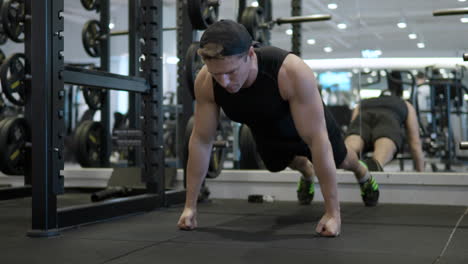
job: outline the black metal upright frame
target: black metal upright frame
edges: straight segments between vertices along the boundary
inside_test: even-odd
[[[83,72],[72,68],[65,69],[63,56],[64,44],[63,35],[64,25],[63,16],[64,4],[63,0],[26,0],[26,33],[28,41],[24,44],[31,71],[32,79],[26,93],[26,112],[30,121],[32,138],[32,157],[31,168],[34,173],[32,192],[32,230],[28,232],[28,236],[56,236],[61,228],[152,210],[156,208],[182,202],[186,192],[164,191],[164,153],[162,147],[162,117],[161,113],[162,99],[162,40],[162,0],[142,0],[140,4],[130,5],[141,19],[144,26],[143,37],[144,45],[141,49],[145,58],[143,65],[143,78],[131,76],[118,76],[91,70]],[[148,88],[143,93],[143,122],[144,164],[142,176],[147,188],[147,193],[127,198],[63,208],[57,208],[57,195],[63,193],[64,179],[59,173],[63,169],[64,111],[64,84],[77,76],[91,76],[97,88],[114,89],[96,80],[103,76],[109,80],[117,79],[139,86],[144,81]],[[101,66],[106,67],[104,62]]]
[[[293,33],[292,36],[292,46],[291,51],[295,54],[300,57],[301,55],[301,50],[302,32],[302,28],[301,23],[293,23],[292,26]],[[302,0],[291,0],[291,15],[294,16],[301,16],[302,14]]]
[[[196,31],[194,31],[190,21],[185,1],[177,1],[177,40],[178,44],[177,49],[177,55],[179,59],[178,66],[178,80],[177,97],[178,105],[181,105],[182,109],[181,113],[179,113],[177,120],[177,127],[176,136],[177,142],[184,142],[184,137],[185,129],[189,119],[194,114],[193,105],[193,99],[188,91],[189,91],[188,84],[185,77],[185,55],[190,45],[194,40],[196,35]],[[182,153],[182,143],[178,147],[178,153]],[[180,163],[177,167],[181,167]]]

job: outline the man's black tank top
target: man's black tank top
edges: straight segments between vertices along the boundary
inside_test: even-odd
[[[295,142],[302,141],[296,129],[290,112],[289,103],[282,98],[279,91],[278,82],[278,73],[283,62],[289,52],[275,47],[262,47],[255,50],[258,62],[258,74],[256,79],[250,87],[240,89],[239,92],[232,94],[228,92],[213,79],[215,102],[222,108],[224,112],[231,120],[248,125],[257,141],[263,141],[280,140],[288,142]],[[328,120],[331,115],[326,115],[327,127],[329,122]]]
[[[395,118],[401,125],[405,123],[408,112],[407,106],[404,100],[397,96],[390,95],[392,96],[384,96],[362,100],[360,112],[364,112],[379,113],[388,114]]]

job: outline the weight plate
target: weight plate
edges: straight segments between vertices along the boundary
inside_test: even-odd
[[[24,97],[25,97],[24,91],[25,85],[24,86],[25,76],[25,67],[26,61],[25,55],[20,53],[16,53],[10,57],[1,65],[0,70],[0,78],[2,86],[2,90],[8,100],[13,104],[21,106],[25,105]]]
[[[83,96],[86,102],[90,109],[97,110],[101,109],[102,106],[106,95],[106,91],[103,90],[98,88],[83,87],[82,90]]]
[[[189,18],[191,22],[193,29],[202,30],[206,29],[210,25],[214,23],[218,20],[219,10],[219,1],[209,0],[191,0],[187,2]]]
[[[195,98],[194,85],[195,79],[199,71],[200,71],[204,64],[201,58],[197,53],[197,51],[199,47],[199,42],[193,42],[189,47],[187,50],[185,58],[185,76],[189,91],[189,92],[194,100]]]
[[[247,125],[243,124],[239,131],[239,140],[240,158],[239,165],[240,169],[264,169],[264,164],[256,149],[256,144],[250,129]]]
[[[227,153],[227,149],[224,147],[219,147],[213,146],[212,148],[209,165],[208,171],[206,177],[209,178],[214,178],[218,177],[221,172],[223,168],[223,165],[225,161]],[[182,152],[182,162],[184,170],[184,178],[186,174],[186,169],[188,160],[189,150],[189,142],[191,134],[193,129],[194,117],[192,116],[189,120],[187,124],[184,136],[184,142]],[[217,130],[217,140],[224,140],[227,138],[226,133],[220,124]],[[184,182],[185,184],[185,177]]]
[[[6,57],[3,51],[0,49],[0,65],[3,64],[4,60],[5,62]]]
[[[1,22],[1,18],[0,21],[0,45],[2,45],[6,43],[8,39],[8,36],[5,31],[3,27],[3,23]],[[0,2],[0,8],[1,6],[1,0]]]
[[[81,0],[81,3],[85,9],[90,11],[95,10],[99,11],[99,0]]]
[[[2,8],[2,20],[3,28],[6,33],[10,39],[14,41],[19,43],[24,42],[25,13],[25,5],[24,0],[8,0],[3,3]]]
[[[102,124],[99,122],[95,122],[88,120],[80,124],[76,131],[74,139],[76,155],[79,164],[83,167],[100,167],[102,163],[100,158],[101,154],[101,137],[103,130]]]
[[[92,57],[100,57],[101,51],[101,46],[100,48],[102,33],[101,26],[99,21],[95,20],[89,20],[84,26],[82,32],[82,40],[83,46],[87,54]]]
[[[215,178],[219,176],[223,168],[225,160],[227,155],[227,151],[226,147],[219,147],[213,146],[212,149],[211,153],[209,166],[208,171],[206,177],[209,178]],[[226,131],[224,131],[222,124],[218,125],[217,134],[217,141],[223,141],[227,139]]]
[[[259,7],[254,7],[250,6],[245,9],[243,13],[241,18],[240,23],[244,25],[249,33],[250,33],[254,41],[264,44],[268,43],[268,35],[269,31],[268,27],[264,26],[265,20],[263,9]]]
[[[24,175],[24,171],[26,159],[26,143],[30,141],[30,131],[26,121],[24,118],[14,117],[10,117],[3,120],[0,129],[0,149],[3,149],[0,153],[0,169],[4,174],[11,175]]]

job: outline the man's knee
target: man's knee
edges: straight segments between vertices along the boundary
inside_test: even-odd
[[[307,157],[301,156],[295,156],[293,160],[290,162],[289,166],[291,169],[300,170],[304,170],[308,167],[312,166],[310,161],[309,161]]]

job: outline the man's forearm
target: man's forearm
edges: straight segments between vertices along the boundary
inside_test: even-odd
[[[207,172],[208,168],[209,160],[211,153],[211,145],[205,145],[197,143],[191,143],[189,150],[189,157],[187,165],[186,174],[186,200],[185,205],[186,207],[195,208],[197,204],[198,195],[203,181]]]
[[[314,168],[318,177],[321,189],[322,194],[324,199],[326,211],[331,214],[339,214],[340,210],[337,187],[336,174],[336,169],[330,145],[330,149],[328,151],[324,151],[319,147],[315,147],[311,148],[312,155],[313,159]]]
[[[423,153],[420,146],[411,146],[410,149],[413,159],[415,169],[420,172],[424,171],[424,160]]]

